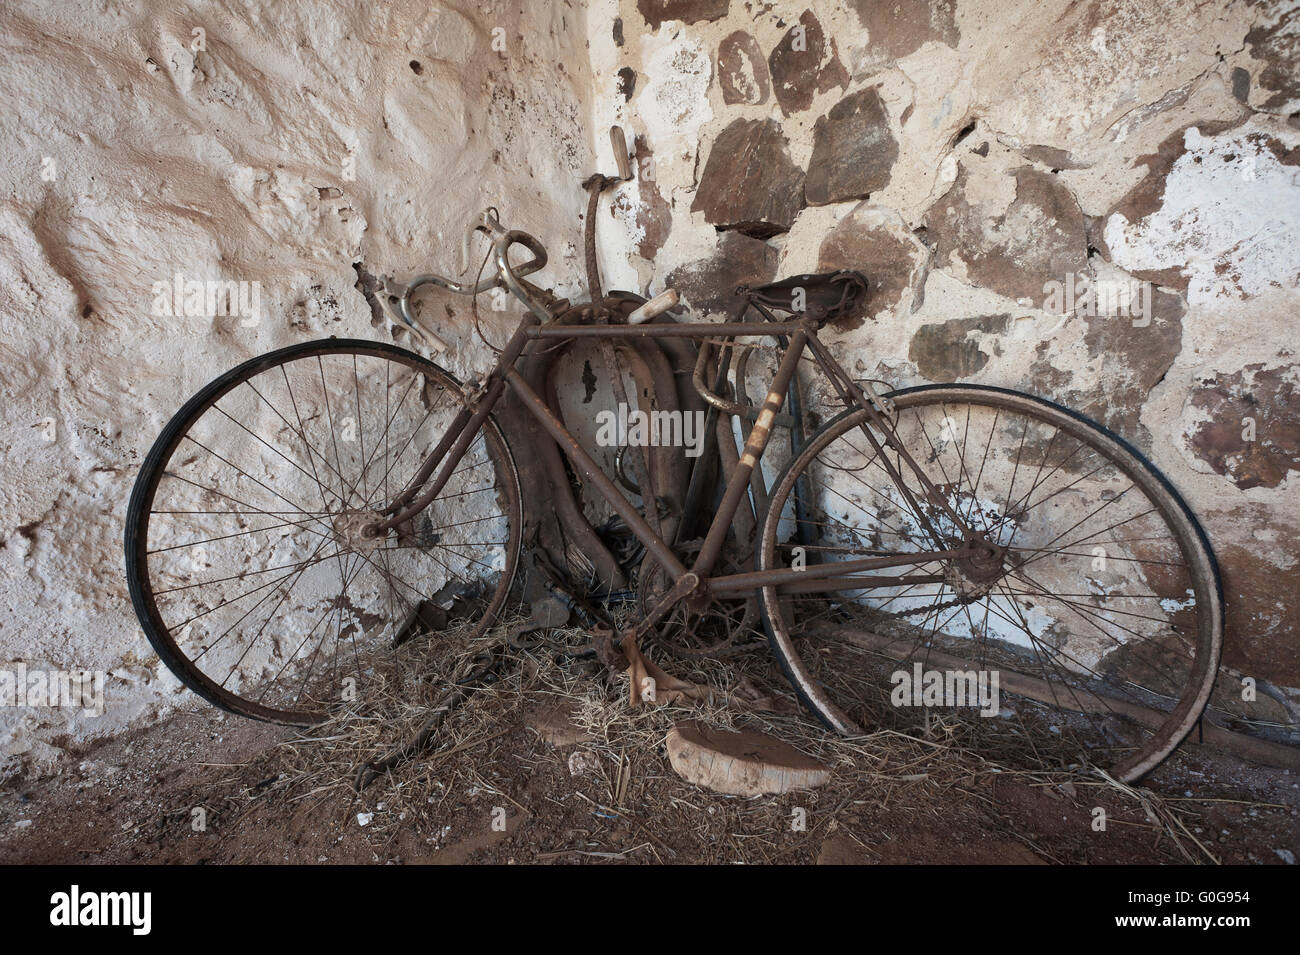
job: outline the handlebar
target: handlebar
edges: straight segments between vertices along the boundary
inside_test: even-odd
[[[396,282],[389,276],[381,276],[381,285],[391,307],[395,307],[403,322],[438,350],[444,350],[447,345],[416,322],[411,310],[410,299],[415,292],[427,285],[437,286],[457,294],[471,296],[502,286],[528,306],[529,311],[543,323],[553,318],[546,304],[546,294],[522,279],[544,268],[548,260],[547,252],[540,241],[528,233],[518,230],[507,230],[500,223],[495,209],[489,208],[470,224],[462,240],[460,269],[463,274],[469,267],[469,245],[475,231],[482,232],[491,239],[496,275],[477,282],[458,282],[433,273],[419,275],[405,284]],[[608,185],[631,180],[634,174],[623,130],[614,125],[610,130],[610,141],[619,173],[618,177],[596,177],[592,180]],[[637,325],[677,305],[677,294],[670,290],[645,303],[628,317],[629,323]],[[519,265],[511,265],[508,254],[514,245],[521,245],[533,255],[531,259]]]
[[[531,234],[518,230],[506,230],[500,223],[492,210],[487,210],[467,229],[462,247],[462,272],[467,265],[469,240],[477,230],[491,237],[497,275],[475,283],[460,282],[432,273],[419,275],[403,285],[384,275],[381,279],[382,287],[396,308],[403,322],[422,336],[439,351],[446,349],[446,344],[419,325],[412,314],[410,302],[412,295],[421,288],[430,285],[440,287],[457,294],[470,296],[503,286],[527,304],[532,312],[544,321],[551,317],[544,307],[524,286],[520,279],[544,268],[549,258],[541,242]],[[513,245],[523,245],[532,255],[532,259],[519,265],[512,265],[509,260],[509,251]]]

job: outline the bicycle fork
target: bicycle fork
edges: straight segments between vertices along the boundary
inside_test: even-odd
[[[384,518],[362,529],[364,537],[377,537],[410,520],[431,503],[444,488],[491,412],[504,393],[508,374],[515,373],[513,366],[527,344],[527,329],[541,322],[537,316],[529,314],[523,320],[501,353],[498,363],[485,381],[465,395],[465,403],[452,420],[446,432],[405,488],[379,512]],[[437,471],[437,475],[424,491],[419,490]],[[528,385],[519,378],[525,389]]]

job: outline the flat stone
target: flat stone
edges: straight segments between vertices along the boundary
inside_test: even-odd
[[[956,48],[961,33],[956,24],[957,0],[852,0],[851,5],[867,32],[869,53],[879,53],[891,60],[909,56],[927,42],[934,41]]]
[[[969,333],[975,332],[996,333],[1006,332],[1011,320],[1009,313],[957,319],[922,326],[915,333],[909,345],[909,360],[916,364],[921,375],[933,382],[948,382],[970,377],[987,365],[991,355],[1000,353],[997,344],[983,345]]]
[[[707,222],[723,229],[735,229],[764,237],[787,231],[804,205],[804,172],[791,160],[780,124],[772,119],[737,119],[726,127],[714,141],[691,208],[691,212],[702,211]]]
[[[637,0],[637,8],[653,31],[657,30],[664,22],[675,20],[688,24],[704,21],[711,22],[726,17],[730,0]]]
[[[724,232],[719,237],[717,251],[708,258],[675,269],[668,277],[667,284],[679,292],[691,308],[705,315],[725,312],[733,297],[733,289],[739,285],[757,285],[772,281],[775,277],[779,256],[779,252],[765,241],[737,232]]]
[[[1188,404],[1197,411],[1195,426],[1185,438],[1196,455],[1217,473],[1227,477],[1241,489],[1278,487],[1291,471],[1300,471],[1300,394],[1292,380],[1293,366],[1266,367],[1263,363],[1253,363],[1235,372],[1202,380],[1200,389],[1192,392]],[[1249,435],[1247,417],[1254,422],[1254,435]]]
[[[1253,58],[1263,62],[1257,78],[1256,108],[1290,114],[1300,107],[1300,7],[1293,7],[1279,13],[1275,21],[1261,23],[1246,34],[1245,41]]]
[[[1066,275],[1088,271],[1087,238],[1083,215],[1071,191],[1054,175],[1025,165],[1015,170],[1015,198],[1004,211],[993,213],[968,200],[968,171],[963,168],[952,188],[926,215],[925,224],[934,244],[937,262],[944,267],[956,256],[963,261],[969,281],[1013,299],[1042,304],[1048,283],[1065,281]]]
[[[1097,359],[1106,370],[1107,385],[1102,395],[1094,394],[1075,402],[1077,408],[1143,448],[1149,447],[1150,437],[1140,422],[1141,412],[1153,389],[1165,376],[1182,350],[1182,319],[1187,307],[1181,295],[1164,289],[1151,288],[1151,314],[1145,317],[1105,313],[1099,310],[1085,316],[1088,326],[1083,338],[1090,357]]]
[[[1141,421],[1142,409],[1182,349],[1182,317],[1187,308],[1179,293],[1152,287],[1149,317],[1100,309],[1074,309],[1078,320],[1087,324],[1082,337],[1087,351],[1086,363],[1103,369],[1104,387],[1077,387],[1073,371],[1079,358],[1052,356],[1052,342],[1041,342],[1020,386],[1026,390],[1056,400],[1105,425],[1143,450],[1150,450],[1153,438]]]
[[[820,23],[810,10],[805,10],[769,55],[768,65],[777,102],[786,116],[808,109],[818,92],[825,92],[835,85],[847,88],[849,76],[839,59],[834,43],[828,43]]]
[[[718,76],[724,102],[729,105],[737,104],[760,105],[768,101],[771,86],[768,67],[756,40],[752,35],[742,30],[737,30],[723,39],[719,45],[718,54]]]
[[[877,319],[892,314],[906,292],[917,280],[919,271],[928,253],[902,225],[888,220],[880,212],[863,201],[828,232],[819,249],[818,272],[846,269],[859,271],[867,276],[869,292],[861,314],[837,320],[836,329],[845,330],[861,326],[866,318]]]
[[[783,793],[798,789],[810,789],[825,784],[830,778],[829,769],[783,741],[753,731],[737,732],[715,730],[696,722],[684,722],[672,727],[665,742],[672,768],[686,781],[720,793],[745,796]]]
[[[636,72],[630,67],[625,66],[618,70],[616,76],[616,94],[622,98],[625,102],[630,100],[635,92],[636,84]]]
[[[1276,512],[1265,506],[1251,504],[1225,515],[1225,523],[1249,527],[1268,527],[1274,537],[1275,555],[1269,555],[1257,542],[1244,546],[1216,538],[1215,549],[1228,599],[1222,664],[1248,675],[1263,677],[1277,686],[1300,686],[1300,642],[1293,638],[1300,630],[1300,602],[1292,598],[1300,589],[1300,564],[1288,559],[1300,551],[1300,535],[1293,524],[1277,520]],[[1277,720],[1268,696],[1264,692],[1257,693],[1257,705],[1247,707],[1240,699],[1241,681],[1230,677],[1230,693],[1220,698],[1231,700],[1231,708],[1243,707],[1250,715]]]
[[[1027,158],[1040,163],[1054,170],[1076,170],[1090,168],[1090,163],[1076,161],[1068,151],[1045,145],[1031,145],[1023,148],[1020,152]]]
[[[826,115],[817,120],[814,130],[814,144],[805,182],[805,195],[810,206],[864,198],[888,185],[892,168],[898,156],[898,145],[893,135],[889,117],[877,89],[868,88],[845,97],[833,106]]]

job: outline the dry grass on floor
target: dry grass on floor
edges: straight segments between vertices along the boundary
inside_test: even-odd
[[[1084,806],[1105,789],[1148,827],[1170,861],[1217,862],[1212,851],[1193,835],[1188,810],[1152,792],[1098,777],[1034,766],[1034,751],[1023,745],[1013,761],[993,762],[973,751],[971,721],[931,714],[922,731],[881,730],[851,739],[832,735],[797,709],[770,660],[761,654],[724,661],[661,661],[671,673],[714,689],[710,702],[700,706],[629,706],[626,676],[595,673],[592,664],[557,665],[555,647],[583,645],[589,636],[577,630],[553,631],[545,649],[501,651],[504,626],[475,641],[450,632],[375,656],[373,685],[362,700],[187,795],[189,804],[206,806],[222,830],[234,831],[245,816],[273,805],[299,819],[325,813],[348,825],[365,818],[365,836],[378,852],[399,843],[436,851],[449,841],[467,811],[481,814],[485,798],[523,819],[555,814],[551,823],[533,826],[530,858],[543,860],[571,855],[613,859],[772,862],[797,857],[838,827],[837,819],[861,806],[885,809],[896,799],[923,825],[942,818],[955,798],[984,800],[992,813],[995,801],[980,784],[990,777],[1013,778]],[[760,730],[789,743],[833,769],[832,783],[812,793],[747,799],[706,793],[676,778],[663,755],[663,740],[674,722],[694,718],[716,728]],[[449,711],[423,751],[378,777],[359,795],[355,788],[359,768],[382,759],[420,728],[446,687],[494,649],[500,655],[495,678]],[[555,750],[518,731],[527,705],[571,700],[575,721],[591,739],[574,748]],[[795,805],[812,806],[807,836],[778,848],[761,833],[785,826]],[[762,712],[729,704],[741,679],[788,704],[781,712]],[[640,835],[631,845],[607,846],[582,823],[587,816],[628,823],[626,831]],[[1026,836],[1018,840],[1046,861],[1061,861],[1051,847]],[[530,782],[541,788],[524,799],[519,788]],[[713,811],[719,799],[728,800],[728,813]]]

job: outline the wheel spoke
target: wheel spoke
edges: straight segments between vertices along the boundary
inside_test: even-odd
[[[804,697],[837,726],[889,707],[888,661],[915,660],[930,668],[935,659],[971,661],[982,675],[988,668],[1026,672],[1010,685],[1032,694],[1011,720],[975,721],[980,740],[997,738],[1004,728],[1018,728],[1038,758],[1070,765],[1082,758],[1130,781],[1173,748],[1196,716],[1178,702],[1191,698],[1214,672],[1195,663],[1209,653],[1222,616],[1212,614],[1213,580],[1194,572],[1187,554],[1202,546],[1147,463],[1086,423],[1041,400],[974,386],[943,386],[890,396],[899,412],[881,444],[917,461],[940,497],[921,495],[927,509],[956,515],[958,532],[986,536],[954,559],[931,561],[919,571],[946,582],[781,597],[774,586],[763,597],[778,646]],[[850,410],[813,435],[773,491],[760,556],[760,567],[789,566],[787,528],[778,518],[797,485],[814,495],[804,527],[815,537],[798,545],[830,561],[901,555],[916,546],[907,521],[890,527],[891,514],[907,513],[907,495],[893,482],[888,465],[858,443],[866,412]],[[839,631],[864,633],[872,640],[813,640]],[[895,711],[894,720],[921,719],[920,713]]]
[[[508,450],[490,418],[473,439],[437,497],[410,522],[375,540],[360,535],[368,515],[385,504],[406,469],[416,469],[455,417],[457,383],[420,357],[388,346],[332,340],[288,349],[249,363],[212,383],[158,439],[172,449],[138,479],[131,518],[138,530],[128,561],[143,583],[137,608],[151,642],[163,649],[180,679],[212,702],[238,712],[299,724],[317,721],[339,697],[340,675],[361,683],[375,676],[385,634],[398,639],[414,619],[417,630],[430,627],[420,608],[445,593],[456,594],[462,640],[484,632],[504,607],[520,546],[521,504]]]

